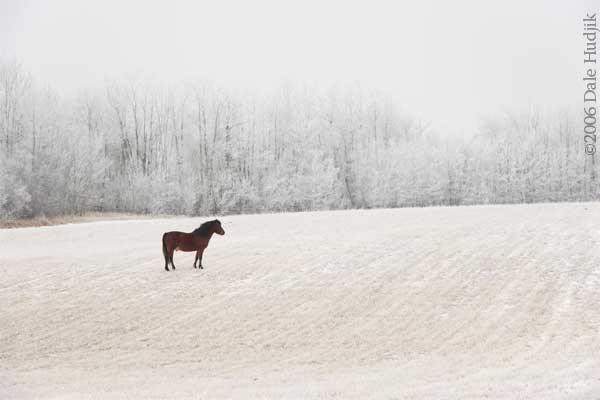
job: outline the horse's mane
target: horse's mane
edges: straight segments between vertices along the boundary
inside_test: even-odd
[[[195,235],[205,236],[209,234],[211,231],[212,224],[218,221],[219,220],[211,220],[213,221],[208,221],[202,224],[196,229],[192,232]]]

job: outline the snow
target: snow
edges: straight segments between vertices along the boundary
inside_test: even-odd
[[[204,270],[193,269],[194,253],[175,253],[176,272],[164,272],[161,248],[161,233],[170,230],[190,231],[208,218],[187,218],[100,222],[0,231],[0,399],[240,398],[320,398],[477,399],[490,398],[589,399],[600,394],[600,203],[578,203],[379,210],[364,210],[220,217],[227,235],[213,238],[204,256]]]

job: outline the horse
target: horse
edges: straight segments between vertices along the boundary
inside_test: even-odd
[[[165,259],[165,270],[169,271],[168,266],[170,262],[174,271],[176,268],[173,262],[173,254],[175,250],[187,252],[196,251],[196,255],[193,267],[197,269],[196,264],[199,260],[199,268],[203,270],[202,263],[202,256],[213,234],[224,235],[225,233],[219,220],[214,220],[205,222],[191,233],[187,233],[176,231],[167,232],[163,234],[162,243],[163,254]]]

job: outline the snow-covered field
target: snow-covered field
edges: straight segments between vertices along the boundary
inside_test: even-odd
[[[213,238],[204,256],[204,270],[193,270],[194,253],[175,253],[176,272],[164,272],[160,236],[167,230],[191,230],[207,219],[112,221],[0,231],[0,398],[110,399],[114,398],[241,399],[263,398],[510,399],[600,399],[600,203],[584,203],[324,212],[222,217],[226,236]]]

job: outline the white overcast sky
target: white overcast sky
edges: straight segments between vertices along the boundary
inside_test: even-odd
[[[598,11],[598,1],[578,0],[516,1],[360,1],[232,1],[20,0],[0,0],[0,55],[20,60],[38,81],[49,84],[62,93],[71,93],[81,88],[102,86],[107,79],[137,76],[168,82],[199,78],[210,79],[228,85],[268,88],[285,81],[314,82],[324,84],[358,82],[361,86],[390,92],[406,110],[428,121],[439,131],[451,133],[472,132],[483,117],[512,110],[578,108],[580,104],[583,41],[581,20],[586,11]]]

